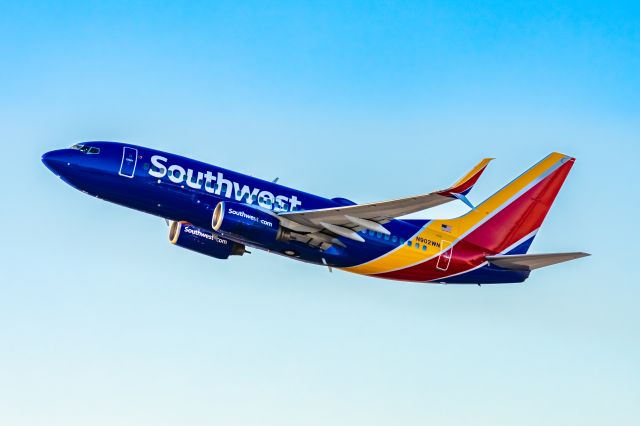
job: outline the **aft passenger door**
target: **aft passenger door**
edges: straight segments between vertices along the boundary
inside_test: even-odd
[[[122,160],[119,172],[119,175],[130,178],[133,178],[137,162],[138,154],[137,149],[128,147],[123,147],[123,153]]]
[[[453,247],[451,247],[451,242],[443,239],[441,242],[441,252],[438,258],[436,266],[437,270],[445,271],[449,268],[449,264],[450,264],[453,252]]]

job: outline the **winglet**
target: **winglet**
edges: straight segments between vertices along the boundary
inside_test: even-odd
[[[440,195],[458,198],[472,207],[466,198],[466,196],[471,190],[482,174],[491,160],[495,158],[485,158],[480,162],[462,178],[457,181],[449,188],[439,192]]]

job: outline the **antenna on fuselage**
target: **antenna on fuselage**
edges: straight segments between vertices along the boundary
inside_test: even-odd
[[[328,264],[325,258],[323,256],[322,260],[323,264],[328,267],[330,274],[332,271],[332,267],[329,265]]]

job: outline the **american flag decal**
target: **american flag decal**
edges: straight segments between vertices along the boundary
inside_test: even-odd
[[[450,232],[452,231],[452,227],[448,225],[444,224],[441,225],[441,230],[446,232]]]

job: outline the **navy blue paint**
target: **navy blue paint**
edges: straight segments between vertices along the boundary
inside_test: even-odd
[[[251,188],[297,199],[302,210],[329,208],[354,204],[351,200],[340,198],[329,199],[177,155],[134,145],[113,142],[95,141],[82,144],[100,149],[100,154],[91,154],[74,149],[54,150],[43,155],[42,160],[47,167],[71,186],[96,197],[140,211],[175,221],[185,221],[207,233],[211,233],[213,211],[220,201],[224,201],[262,218],[270,216],[251,205],[237,200],[234,193],[229,199],[221,194],[208,193],[203,184],[201,189],[193,189],[186,182],[174,183],[168,177],[168,173],[162,178],[151,176],[152,167],[151,156],[158,155],[166,159],[163,166],[178,165],[185,170],[192,169],[192,182],[196,181],[198,172],[222,173],[224,179]],[[274,234],[265,229],[253,235],[249,232],[250,224],[237,221],[230,223],[231,228],[221,230],[227,239],[276,253],[293,252],[295,259],[316,264],[326,264],[337,267],[355,266],[381,256],[413,237],[429,220],[393,220],[384,225],[393,235],[389,236],[374,232],[359,232],[365,243],[339,237],[345,248],[336,245],[324,251],[293,241],[284,242],[276,240]],[[520,272],[498,270],[493,267],[485,267],[447,280],[451,282],[518,282],[527,277]]]
[[[494,284],[517,283],[525,281],[531,272],[527,271],[523,271],[509,270],[491,265],[486,265],[477,269],[443,280],[443,282],[462,284]]]
[[[153,177],[144,167],[145,162],[151,166],[151,156],[160,155],[168,159],[167,165],[177,164],[184,168],[203,172],[222,173],[224,178],[252,188],[258,188],[276,194],[295,195],[305,210],[335,207],[354,203],[344,198],[328,199],[264,180],[249,176],[177,155],[134,145],[113,142],[95,141],[83,145],[100,148],[100,154],[92,155],[72,149],[65,149],[48,152],[41,158],[47,167],[74,188],[108,201],[174,221],[186,221],[206,231],[211,230],[211,222],[214,208],[221,201],[236,201],[225,197],[172,182],[166,176],[160,179]],[[364,235],[365,244],[340,237],[339,239],[347,248],[336,247],[323,251],[298,242],[258,242],[238,236],[234,240],[255,247],[279,253],[289,250],[295,251],[297,259],[323,265],[323,257],[329,265],[337,267],[352,266],[378,257],[399,245],[400,238],[409,239],[420,227],[400,220],[394,220],[385,225],[399,240],[395,243],[380,234]],[[125,148],[137,150],[138,157],[133,179],[119,174],[128,174],[131,168],[131,155],[126,155],[123,163],[123,152]],[[366,243],[366,250],[361,249]]]
[[[249,242],[258,245],[265,246],[270,246],[277,241],[279,226],[275,217],[257,208],[240,203],[224,201],[221,204],[219,221],[221,226],[218,229],[214,228],[217,232],[226,237]]]
[[[171,232],[176,232],[177,235],[173,243],[178,246],[198,253],[220,259],[227,259],[238,245],[232,241],[218,236],[210,232],[188,224],[176,224],[174,225],[177,229],[172,229]]]
[[[522,254],[526,254],[528,251],[535,237],[535,235],[534,235],[511,250],[505,254],[511,255]]]

